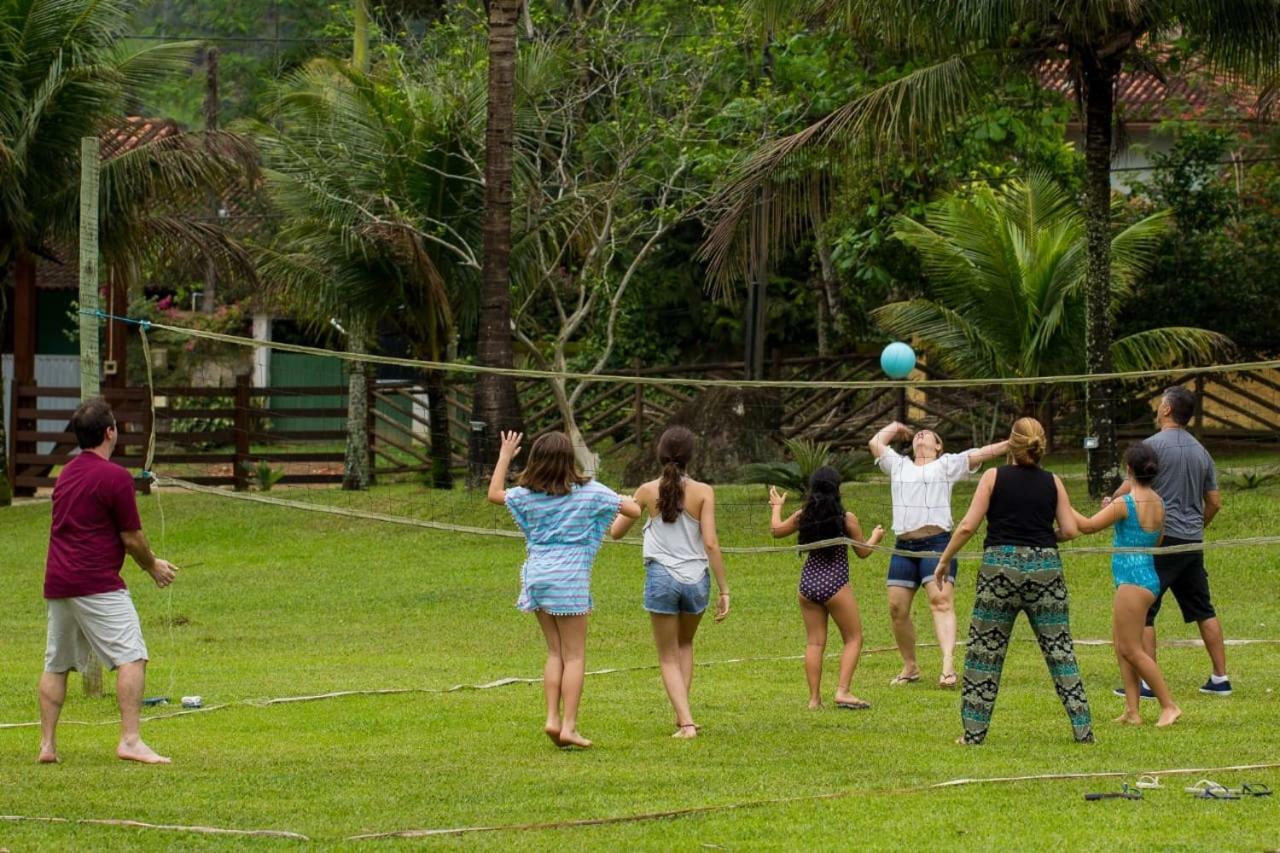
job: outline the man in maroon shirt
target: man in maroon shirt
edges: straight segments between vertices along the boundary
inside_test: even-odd
[[[40,762],[57,763],[56,726],[65,699],[68,670],[82,669],[91,649],[117,673],[117,692],[122,728],[117,757],[149,764],[169,763],[170,759],[157,754],[140,739],[140,713],[148,655],[135,608],[120,574],[126,553],[163,588],[174,579],[175,567],[155,557],[142,531],[131,476],[126,469],[109,461],[117,442],[117,429],[111,407],[100,398],[84,402],[73,415],[72,426],[81,452],[62,469],[52,496],[52,521],[44,587],[48,618],[47,646],[44,670],[39,685],[41,716]]]

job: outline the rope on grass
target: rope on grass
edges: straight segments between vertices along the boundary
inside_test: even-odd
[[[359,696],[379,696],[412,694],[441,695],[467,691],[477,691],[522,684],[537,684],[542,682],[542,676],[508,676],[481,683],[462,683],[443,688],[407,687],[340,690],[314,694],[260,699],[247,699],[144,716],[141,722],[151,722],[201,714],[237,707],[267,708],[272,706]],[[803,660],[805,655],[775,655],[696,661],[694,665],[701,668],[726,665]],[[585,676],[597,676],[659,669],[658,663],[623,667],[613,667],[587,671]],[[1240,638],[1223,640],[1229,646],[1280,644],[1280,639],[1258,639]],[[98,721],[62,720],[61,725],[99,726],[116,725],[117,719]],[[1202,647],[1202,640],[1161,641],[1161,646],[1173,648]],[[1113,641],[1106,639],[1075,639],[1074,645],[1092,647],[1110,646]],[[38,727],[39,721],[0,724],[0,730]],[[877,654],[898,651],[895,645],[862,650],[863,655]],[[935,648],[937,643],[918,643],[916,648]],[[839,657],[839,652],[834,652],[826,656],[832,661]],[[1019,638],[1018,642],[1035,643],[1031,638]],[[961,639],[957,645],[963,647],[967,642]]]
[[[1140,774],[1123,771],[1098,771],[1073,773],[999,777],[954,779],[922,786],[875,791],[861,788],[777,798],[770,798],[626,815],[535,823],[399,830],[350,836],[345,841],[358,841],[467,835],[478,833],[540,831],[656,821],[746,809],[842,799],[856,795],[879,794],[894,795],[971,785],[1134,776]],[[1178,768],[1144,772],[1157,776],[1217,773],[1280,768],[1280,763],[1261,763],[1212,768]]]
[[[881,381],[877,380],[815,380],[797,381],[775,380],[711,379],[691,377],[667,377],[490,367],[465,363],[430,361],[370,354],[360,354],[274,341],[269,341],[130,318],[99,311],[86,311],[98,317],[189,337],[250,348],[267,348],[280,351],[334,358],[350,362],[393,365],[432,371],[508,376],[520,378],[566,379],[587,382],[615,382],[633,385],[698,387],[844,389],[865,390],[897,387],[910,388],[946,387],[984,387],[1082,383],[1131,379],[1146,379],[1158,376],[1184,376],[1219,373],[1255,371],[1280,368],[1280,360],[1274,360],[1154,370],[1064,375],[1031,378],[1023,377]]]
[[[173,486],[192,492],[286,508],[457,533],[518,539],[524,539],[523,534],[514,530],[462,525],[276,497],[256,493],[227,491],[222,488],[201,485],[169,476],[159,477],[152,473],[156,483]],[[1164,555],[1242,547],[1255,547],[1280,544],[1280,534],[1255,537],[1196,542],[1173,546],[1138,548],[1103,546],[1080,546],[1059,549],[1064,556],[1080,555],[1141,554]],[[941,556],[941,552],[906,550],[884,545],[871,545],[846,537],[836,537],[810,543],[773,546],[727,546],[720,549],[727,554],[801,553],[839,545],[857,546],[878,553],[916,558]],[[606,539],[606,543],[636,547],[642,544],[639,539],[630,538],[619,540]],[[955,555],[962,560],[981,560],[983,554],[971,551]]]
[[[31,822],[124,827],[212,835],[222,835],[244,837],[268,837],[302,841],[311,841],[311,837],[290,831],[263,829],[249,830],[193,825],[154,824],[140,821],[124,819],[82,819],[40,816],[0,815],[0,821],[15,822]]]

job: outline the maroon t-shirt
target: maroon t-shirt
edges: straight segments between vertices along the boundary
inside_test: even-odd
[[[52,520],[43,597],[50,599],[85,596],[115,591],[126,588],[121,573],[126,551],[120,533],[141,530],[132,476],[126,469],[84,449],[65,466],[57,479],[52,496]]]

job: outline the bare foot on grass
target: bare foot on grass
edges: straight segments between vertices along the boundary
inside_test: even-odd
[[[810,698],[808,705],[808,710],[818,710],[822,708],[822,702],[820,698]]]
[[[1162,711],[1156,725],[1158,727],[1166,727],[1171,725],[1179,719],[1182,713],[1179,707],[1176,706]]]
[[[592,741],[581,736],[576,730],[562,730],[559,735],[559,745],[563,748],[577,748],[586,749],[592,747]]]
[[[40,750],[38,758],[38,763],[51,764],[59,763],[59,759],[56,750],[54,746],[42,744]]]
[[[1126,712],[1113,719],[1113,722],[1119,724],[1138,725],[1142,725],[1143,721],[1139,714],[1130,714]]]
[[[672,737],[676,739],[692,739],[698,737],[698,725],[690,724],[680,725]]]
[[[133,761],[145,764],[171,764],[171,759],[156,753],[140,739],[131,742],[121,741],[117,749],[117,757],[122,760]]]
[[[871,708],[870,703],[860,698],[848,691],[843,691],[836,694],[834,698],[835,703],[838,708],[861,710]]]

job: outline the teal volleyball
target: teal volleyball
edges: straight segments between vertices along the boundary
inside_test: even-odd
[[[881,353],[880,362],[881,367],[885,374],[893,379],[904,379],[909,375],[915,366],[916,358],[914,351],[908,344],[901,342],[894,342],[887,345]]]

